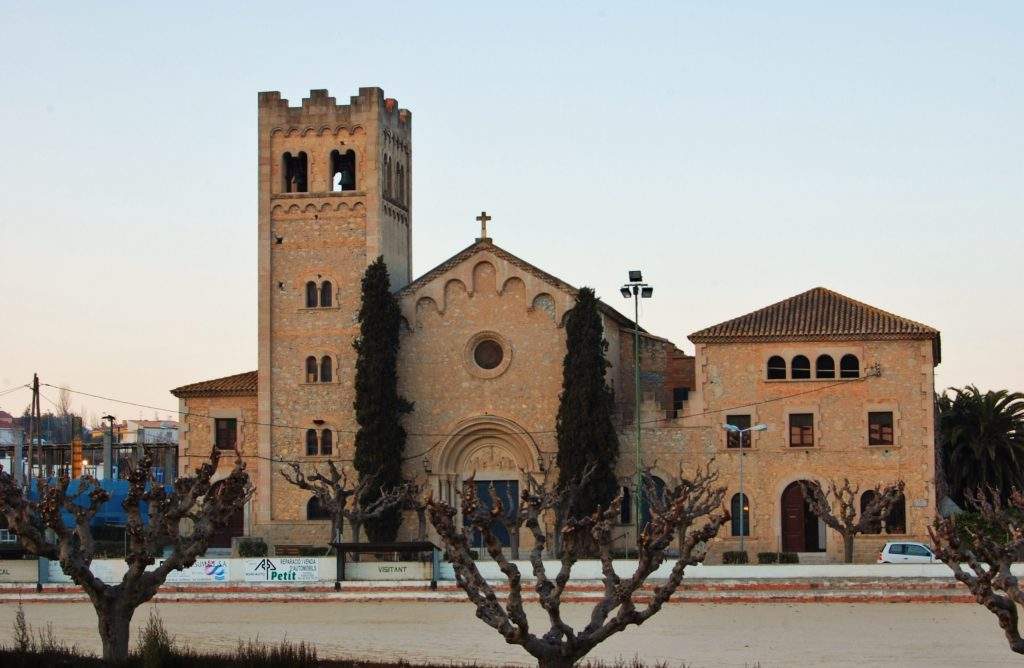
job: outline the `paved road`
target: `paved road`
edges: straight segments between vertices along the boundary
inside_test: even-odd
[[[992,614],[974,604],[669,604],[645,625],[620,633],[593,653],[593,657],[611,660],[638,656],[646,662],[667,661],[672,665],[703,666],[779,666],[802,665],[853,666],[1015,666],[1018,657],[1008,650]],[[201,603],[166,603],[143,606],[134,619],[133,636],[145,622],[151,608],[156,606],[170,631],[180,641],[198,648],[233,648],[240,639],[314,641],[321,656],[347,656],[355,658],[404,658],[408,660],[475,661],[497,664],[530,665],[529,657],[517,647],[510,646],[475,617],[469,603],[327,603],[271,603],[239,604]],[[29,623],[39,626],[51,621],[62,639],[98,653],[95,617],[88,603],[32,603],[24,605]],[[0,605],[0,638],[9,641],[16,605]],[[566,605],[568,618],[578,623],[587,617],[589,605]],[[531,620],[540,625],[546,617],[538,608],[530,609]]]

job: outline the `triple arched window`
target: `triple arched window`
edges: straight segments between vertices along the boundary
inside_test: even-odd
[[[325,355],[319,359],[314,356],[307,356],[305,363],[305,383],[328,383],[333,382],[333,361],[330,355]]]
[[[805,354],[794,355],[788,364],[784,357],[777,355],[770,356],[766,365],[766,380],[806,380],[812,378],[812,369],[810,359]],[[813,379],[836,379],[836,365],[835,360],[831,355],[823,354],[816,357],[813,372]],[[860,377],[860,365],[859,358],[853,354],[845,354],[840,358],[839,369],[839,379],[855,379]]]
[[[333,286],[331,281],[325,280],[318,285],[315,281],[308,281],[305,286],[305,304],[306,308],[328,308],[333,306]]]
[[[306,456],[327,455],[333,454],[333,432],[327,428],[320,430],[312,428],[306,430],[305,436]]]

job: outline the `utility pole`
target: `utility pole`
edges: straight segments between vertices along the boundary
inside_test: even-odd
[[[36,444],[41,451],[41,435],[39,393],[39,382],[38,373],[33,373],[32,396],[30,406],[29,441],[28,448],[28,473],[26,483],[29,490],[31,487],[31,481],[33,477],[33,469],[36,456]],[[35,439],[39,439],[38,445]]]
[[[103,446],[103,477],[104,481],[108,481],[112,479],[112,454],[113,430],[115,417],[111,415],[106,415],[101,418],[108,421],[108,432],[104,435]]]

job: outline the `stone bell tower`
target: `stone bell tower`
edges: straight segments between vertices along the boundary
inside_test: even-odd
[[[382,254],[388,266],[393,290],[408,284],[411,273],[411,113],[376,87],[363,88],[345,104],[339,104],[324,90],[312,90],[299,106],[292,106],[276,92],[260,92],[258,129],[259,337],[258,408],[260,456],[316,462],[330,455],[346,457],[354,440],[353,381],[361,277],[369,263]],[[299,500],[296,488],[279,480],[269,461],[262,459],[260,477],[270,489],[258,493],[254,520],[258,525],[305,520],[305,496]]]

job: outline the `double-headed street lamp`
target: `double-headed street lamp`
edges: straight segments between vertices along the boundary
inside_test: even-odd
[[[636,439],[636,460],[635,521],[637,541],[640,534],[642,487],[641,452],[641,431],[640,408],[641,403],[640,384],[639,339],[639,326],[638,322],[639,302],[640,298],[651,298],[653,294],[653,286],[642,282],[642,273],[639,269],[628,271],[629,281],[620,288],[621,295],[625,298],[634,300],[635,313],[634,320],[634,379]]]
[[[741,428],[735,425],[726,423],[722,426],[727,432],[737,434],[739,441],[739,486],[740,502],[739,523],[740,551],[745,550],[745,514],[750,506],[746,502],[744,491],[743,477],[745,453],[744,450],[744,437],[748,432],[763,431],[767,430],[768,426],[764,423],[760,423],[747,428]]]

